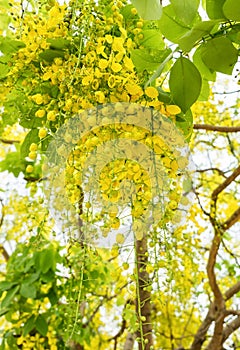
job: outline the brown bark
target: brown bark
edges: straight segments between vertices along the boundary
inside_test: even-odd
[[[224,295],[225,296],[225,300],[229,300],[233,296],[240,291],[240,281],[238,282],[227,290]]]
[[[4,143],[5,144],[11,144],[20,143],[20,141],[18,140],[9,140],[1,138],[0,137],[0,142]]]
[[[238,208],[225,223],[219,225],[216,221],[214,215],[209,216],[215,233],[209,253],[207,268],[207,273],[210,287],[214,296],[214,301],[210,304],[208,313],[196,333],[190,349],[193,350],[200,350],[206,338],[210,326],[214,321],[214,333],[209,343],[206,348],[206,350],[211,350],[222,349],[224,342],[232,332],[240,326],[240,320],[236,319],[227,326],[224,327],[224,320],[228,313],[225,307],[225,301],[228,300],[240,290],[240,281],[226,291],[223,295],[218,284],[216,275],[214,270],[218,252],[221,242],[223,233],[237,222],[240,218],[240,208]],[[218,195],[228,187],[240,174],[240,166],[233,171],[231,175],[224,180],[213,192],[211,198],[212,199],[211,212],[214,214],[218,197]]]
[[[193,129],[198,130],[214,131],[221,132],[240,132],[240,126],[232,127],[222,126],[218,126],[206,124],[194,124]]]
[[[222,183],[213,191],[212,196],[212,200],[215,201],[216,201],[219,194],[228,186],[240,175],[240,164],[232,173],[229,177],[227,177],[225,181]]]
[[[138,345],[138,350],[149,350],[153,349],[152,323],[151,318],[151,292],[147,288],[150,284],[149,274],[146,270],[146,266],[148,261],[147,252],[148,252],[147,243],[147,238],[146,233],[142,240],[136,240],[136,248],[137,270],[137,276],[138,280],[137,287],[136,310],[137,315],[139,320],[140,328],[137,334],[137,338],[142,338]]]
[[[132,350],[134,345],[135,337],[135,335],[131,333],[128,333],[126,339],[123,350]]]
[[[237,330],[240,326],[240,316],[239,316],[225,326],[223,332],[223,342],[225,342],[233,332]]]
[[[9,260],[9,255],[7,251],[6,250],[2,244],[0,247],[0,250],[6,262],[7,261]]]

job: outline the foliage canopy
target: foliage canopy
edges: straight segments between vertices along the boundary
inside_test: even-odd
[[[52,0],[41,2],[34,1],[1,0],[0,5],[0,93],[2,104],[0,112],[1,176],[13,174],[21,184],[13,190],[12,179],[6,187],[3,180],[1,202],[1,241],[0,297],[1,349],[80,349],[110,349],[138,350],[167,349],[215,350],[240,348],[239,330],[240,316],[237,305],[240,289],[239,240],[237,236],[240,215],[239,200],[239,140],[236,136],[240,129],[238,117],[239,99],[234,97],[230,108],[219,96],[214,83],[219,74],[238,75],[236,68],[239,55],[240,33],[240,9],[238,0],[172,0],[166,5],[157,0],[108,1],[76,0],[61,4]],[[165,171],[160,190],[164,198],[164,213],[158,212],[151,232],[146,224],[146,208],[152,196],[152,183],[143,166],[143,154],[139,153],[139,162],[119,157],[105,166],[98,183],[105,205],[95,216],[89,187],[80,180],[79,172],[89,153],[95,152],[104,142],[122,138],[126,141],[124,151],[132,152],[137,141],[157,155],[163,166],[155,169],[159,173]],[[81,237],[66,236],[57,230],[44,199],[47,184],[45,156],[49,146],[60,134],[61,139],[51,154],[54,159],[67,159],[63,182],[71,207],[75,206]],[[118,229],[126,218],[119,211],[120,189],[123,178],[125,191],[130,182],[135,182],[129,214],[135,237],[133,244],[123,247],[124,238],[120,231],[116,236],[116,243],[109,249],[90,246],[82,238],[90,223],[100,222],[103,236]],[[188,142],[196,168],[192,181],[179,181],[189,163],[175,144],[185,147]],[[76,115],[86,131],[88,127],[92,130],[78,141],[78,125],[69,132],[67,127]],[[136,117],[135,106],[140,106],[139,123],[131,124],[128,118]],[[188,215],[184,224],[177,214],[188,205]],[[147,117],[148,110],[151,116],[151,128],[139,126]],[[55,181],[62,182],[59,164],[54,167]],[[124,118],[112,125],[111,115],[118,113]],[[154,134],[153,125],[161,125],[161,136]],[[190,203],[187,195],[190,190],[195,194]],[[68,144],[74,149],[70,156],[67,152]]]

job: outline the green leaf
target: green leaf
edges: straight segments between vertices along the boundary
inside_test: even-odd
[[[9,30],[8,29],[8,27],[11,20],[11,18],[8,14],[7,16],[6,13],[2,12],[0,14],[0,26],[1,32]]]
[[[226,74],[231,74],[236,63],[238,58],[238,51],[233,45],[229,39],[225,37],[218,37],[213,39],[202,45],[201,54],[202,59],[207,67],[216,71]]]
[[[237,24],[231,27],[233,28],[227,33],[227,37],[233,42],[238,43],[236,44],[240,44],[240,24]]]
[[[162,50],[165,46],[162,36],[161,32],[157,30],[153,29],[147,29],[140,32],[143,34],[144,38],[140,41],[141,45],[147,48],[154,49]]]
[[[50,269],[55,270],[55,264],[56,266],[55,257],[55,251],[51,248],[47,249],[46,249],[42,251],[41,250],[40,257],[40,270],[41,270],[43,274],[47,273]]]
[[[211,81],[215,81],[216,79],[216,72],[206,66],[202,60],[201,51],[201,45],[195,52],[193,56],[193,62],[198,69],[203,79],[205,79]]]
[[[13,175],[17,178],[20,173],[20,172],[25,170],[25,163],[21,161],[19,152],[11,152],[6,155],[4,160],[0,162],[0,170],[3,171],[8,171],[9,173],[13,173]]]
[[[30,151],[29,152],[29,148],[32,143],[36,143],[37,144],[40,140],[38,134],[38,129],[33,129],[29,131],[29,132],[26,136],[23,143],[22,143],[20,151],[21,153],[21,158],[24,159],[27,157]]]
[[[8,291],[5,297],[2,301],[1,304],[1,308],[6,308],[11,302],[18,291],[19,289],[19,285],[16,286]]]
[[[223,6],[223,12],[224,14],[229,20],[240,21],[240,1],[238,0],[226,0]]]
[[[25,279],[24,279],[23,283],[28,284],[30,284],[36,281],[39,277],[40,273],[38,272],[34,273],[33,272],[30,276]]]
[[[164,59],[160,64],[152,75],[145,84],[145,88],[150,85],[151,85],[153,81],[159,77],[165,68],[165,67],[172,58],[173,56],[173,51],[172,53],[171,49],[166,49],[165,52],[166,57]]]
[[[8,55],[16,52],[21,48],[25,47],[25,45],[22,41],[16,40],[10,39],[12,38],[2,36],[0,39],[0,50],[4,55]]]
[[[136,16],[130,11],[135,7],[131,4],[129,4],[127,5],[122,7],[120,11],[122,15],[126,21],[130,21]]]
[[[8,313],[10,308],[3,308],[1,305],[0,312],[0,317]]]
[[[13,336],[13,331],[9,331],[6,338],[7,339],[7,343],[9,347],[6,348],[8,349],[10,348],[12,350],[18,350],[19,348],[16,343],[16,339],[14,335]]]
[[[5,63],[0,62],[0,79],[2,79],[6,77],[9,71],[9,66]]]
[[[58,297],[54,289],[52,288],[51,288],[48,293],[47,296],[48,297],[50,302],[52,306],[56,304],[58,301]]]
[[[158,99],[163,102],[167,104],[169,104],[173,103],[173,101],[172,97],[170,93],[165,91],[160,87],[157,87],[158,92],[159,94]]]
[[[47,283],[54,281],[56,276],[55,277],[55,273],[51,270],[50,270],[46,273],[41,275],[41,278],[42,282]]]
[[[223,7],[223,5],[226,0],[206,0],[206,10],[208,15],[210,19],[223,19],[225,18],[222,7]]]
[[[167,5],[169,6],[164,7],[162,16],[158,23],[162,33],[166,38],[175,43],[178,43],[178,40],[190,30],[191,30],[191,26],[186,25],[185,23],[181,21],[175,13],[175,12],[172,5]]]
[[[35,317],[33,314],[26,322],[23,328],[23,335],[24,337],[28,335],[33,329],[35,326]]]
[[[209,83],[208,80],[204,79],[202,79],[202,86],[200,94],[198,98],[199,101],[207,101],[209,97],[210,91]]]
[[[170,0],[171,3],[173,7],[177,17],[182,21],[187,24],[190,24],[194,19],[197,13],[199,5],[200,0],[180,0],[182,1],[176,0]]]
[[[172,96],[174,101],[182,110],[185,113],[197,99],[200,93],[202,81],[201,76],[198,70],[194,64],[186,58],[182,57],[177,59],[170,72],[169,85]]]
[[[176,125],[182,132],[186,141],[189,142],[190,140],[193,129],[193,118],[191,110],[190,109],[185,113],[181,113],[176,116]]]
[[[158,68],[160,63],[162,63],[169,54],[170,51],[171,52],[170,48],[169,50],[156,50],[154,51],[154,55],[150,54],[149,50],[147,49],[136,49],[131,52],[131,58],[136,68],[139,72],[146,70],[149,72],[153,72]]]
[[[162,12],[162,8],[159,0],[131,0],[132,3],[136,8],[139,14],[143,19],[148,20],[158,20],[161,16]]]
[[[62,38],[51,38],[47,39],[47,42],[50,43],[50,49],[57,50],[63,50],[69,48],[70,44],[70,41],[66,39]]]
[[[65,52],[63,50],[47,49],[39,54],[39,57],[40,59],[50,63],[52,63],[54,59],[58,57],[63,58],[64,58]]]
[[[20,294],[24,297],[26,298],[30,298],[35,299],[36,298],[36,294],[37,292],[36,288],[34,284],[30,284],[24,283],[21,286],[20,290]]]
[[[46,336],[48,329],[48,325],[43,315],[39,315],[37,318],[35,323],[37,331],[43,336]]]
[[[218,24],[218,21],[205,21],[198,23],[188,32],[182,37],[180,38],[178,42],[181,49],[188,52],[192,49],[194,45],[198,40],[203,38],[205,35],[209,35],[214,27],[217,22]]]
[[[1,281],[0,284],[0,292],[2,292],[8,290],[13,287],[13,286],[17,284],[16,282],[5,281]]]

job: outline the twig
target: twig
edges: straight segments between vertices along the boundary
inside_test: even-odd
[[[193,127],[193,129],[198,130],[202,130],[218,132],[240,132],[240,126],[232,127],[222,126],[218,126],[206,124],[194,124]]]

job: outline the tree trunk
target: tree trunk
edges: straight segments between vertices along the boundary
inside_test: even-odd
[[[152,323],[151,320],[151,303],[150,305],[151,297],[151,293],[148,289],[151,283],[150,282],[149,275],[146,270],[146,266],[148,261],[148,257],[146,253],[148,252],[147,241],[147,235],[145,234],[142,240],[136,240],[136,250],[137,272],[137,283],[136,290],[137,294],[136,301],[136,311],[138,318],[140,326],[137,332],[137,338],[140,338],[138,348],[140,350],[152,350],[153,348]]]

